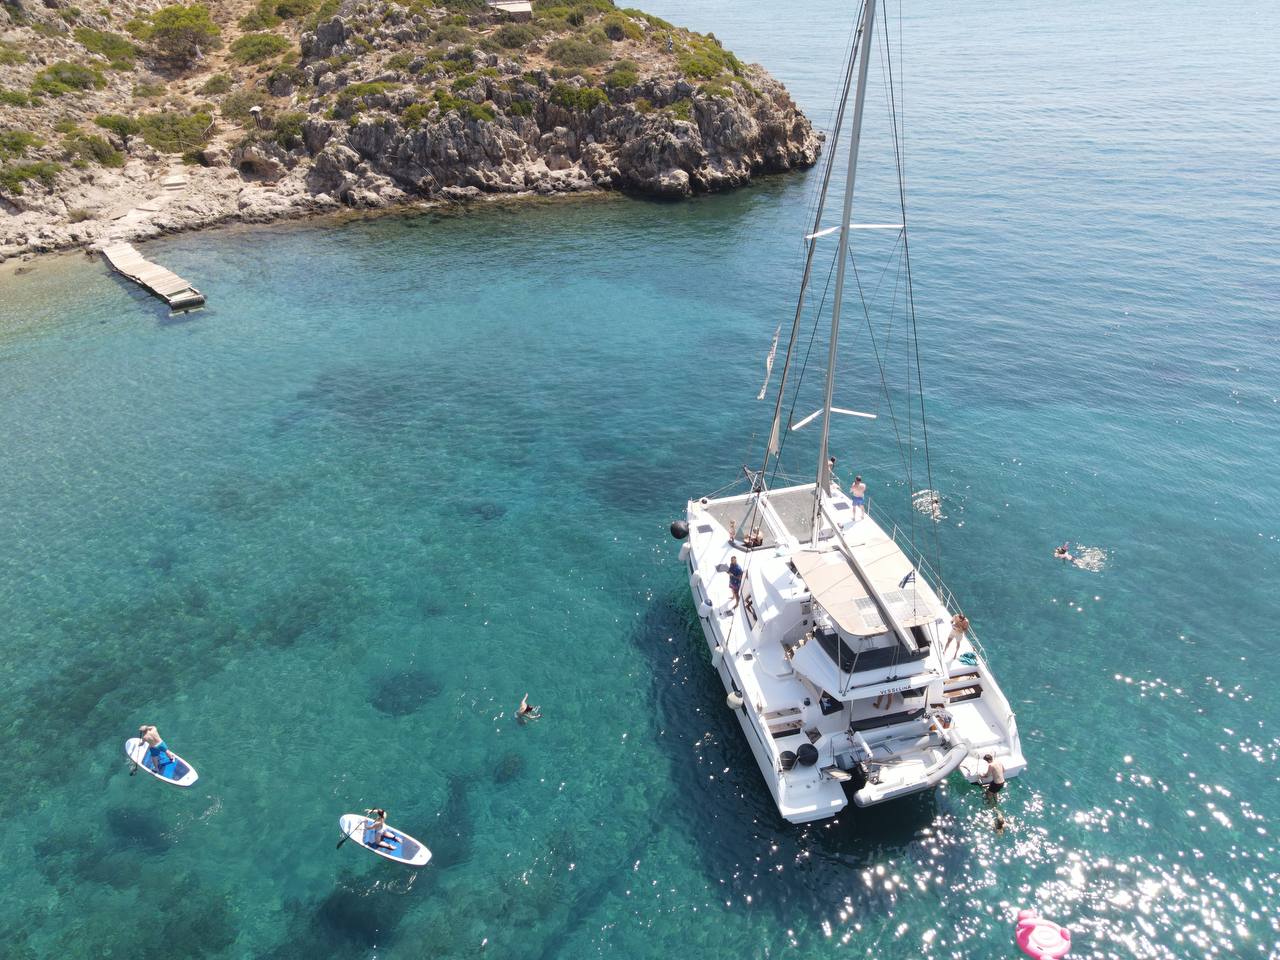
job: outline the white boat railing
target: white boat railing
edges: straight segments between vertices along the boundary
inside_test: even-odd
[[[951,615],[959,612],[960,606],[954,594],[934,569],[922,552],[905,532],[889,517],[875,506],[868,497],[867,504],[868,515],[878,523],[882,529],[891,525],[890,537],[907,555],[919,575],[923,575],[939,599]],[[990,659],[971,625],[966,634],[972,645],[984,662],[990,664]]]

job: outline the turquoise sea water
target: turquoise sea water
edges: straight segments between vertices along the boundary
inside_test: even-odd
[[[146,251],[208,292],[211,307],[180,322],[80,257],[0,279],[0,712],[9,749],[0,794],[3,957],[964,957],[1013,955],[1011,914],[1030,904],[1074,929],[1076,957],[1274,956],[1280,950],[1277,759],[1280,719],[1263,666],[1274,663],[1280,496],[1280,112],[1270,78],[1280,21],[1274,6],[1171,3],[1138,12],[1096,2],[1063,9],[1021,4],[912,7],[902,24],[912,249],[944,572],[983,638],[1019,719],[1030,770],[1008,790],[1003,835],[968,784],[800,829],[779,821],[709,664],[665,523],[756,455],[766,415],[754,397],[772,330],[791,310],[814,173],[679,205],[612,199],[202,233],[147,244]],[[767,64],[818,122],[827,122],[851,13],[845,6],[710,2],[689,8],[662,0],[648,10],[716,34],[741,55]],[[915,523],[888,421],[840,423],[833,448],[893,517]],[[409,874],[338,841],[338,815],[377,803],[435,851],[429,868]],[[202,775],[185,793],[127,773],[120,744],[141,721],[153,722]],[[880,107],[868,120],[865,220],[891,216]],[[850,407],[875,408],[874,370],[852,324],[839,397]],[[1056,564],[1050,548],[1065,538],[1098,549],[1097,572]],[[521,729],[511,714],[526,689],[546,719]],[[814,454],[798,434],[789,467],[802,474]]]

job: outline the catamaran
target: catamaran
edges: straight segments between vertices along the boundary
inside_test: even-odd
[[[972,783],[1015,777],[1026,768],[1014,714],[971,627],[921,551],[896,523],[887,531],[860,496],[846,495],[833,476],[829,437],[833,414],[875,419],[874,415],[833,406],[840,324],[852,231],[863,229],[895,230],[904,265],[906,294],[898,303],[914,317],[897,112],[892,115],[901,223],[853,224],[852,207],[877,1],[864,0],[848,62],[812,231],[807,237],[806,262],[761,469],[744,468],[745,493],[691,498],[684,519],[672,523],[711,658],[782,818],[798,823],[833,817],[852,802],[865,807],[934,788],[957,770]],[[783,428],[784,396],[798,394],[804,363],[790,383],[815,252],[837,234],[825,385],[821,409]],[[821,423],[815,481],[775,486],[784,438],[818,419]],[[823,210],[852,88],[853,96],[840,226],[823,228]],[[915,499],[933,525],[941,516],[933,490]],[[892,83],[892,63],[886,29],[879,57]],[[776,332],[767,363],[766,387],[778,344]]]

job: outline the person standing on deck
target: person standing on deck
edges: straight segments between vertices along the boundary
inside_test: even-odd
[[[850,488],[850,494],[853,504],[855,520],[861,519],[865,514],[866,485],[860,475],[855,477],[854,481]]]
[[[944,645],[943,654],[943,663],[950,663],[948,652],[954,642],[957,656],[960,651],[960,645],[970,627],[970,623],[964,613],[958,613],[953,617],[951,631]]]
[[[828,462],[828,494],[833,496],[840,490],[840,482],[835,470],[837,460],[833,455]]]
[[[733,598],[733,606],[735,607],[739,604],[741,586],[744,573],[743,569],[738,563],[736,555],[733,555],[728,566],[729,585]]]

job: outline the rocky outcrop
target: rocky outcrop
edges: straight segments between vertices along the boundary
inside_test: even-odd
[[[762,173],[781,172],[814,164],[820,140],[781,86],[761,72],[752,78],[755,92],[735,97],[703,96],[681,79],[652,80],[625,93],[624,98],[582,111],[561,106],[533,82],[523,82],[510,92],[491,81],[477,96],[502,108],[516,102],[535,104],[528,116],[499,113],[494,120],[468,120],[455,111],[439,112],[422,125],[410,127],[389,111],[351,122],[311,118],[304,127],[304,144],[314,156],[309,183],[317,190],[344,196],[354,182],[372,175],[392,181],[401,192],[429,197],[448,187],[474,187],[481,192],[562,192],[601,188],[677,197],[741,186]],[[661,107],[679,102],[688,105],[689,119],[682,119]],[[385,105],[395,104],[395,94],[378,94]]]
[[[178,157],[161,155],[139,137],[110,139],[127,161],[122,169],[64,163],[51,188],[29,181],[22,193],[0,191],[0,257],[111,239],[132,239],[229,220],[259,221],[338,207],[373,208],[411,201],[458,201],[489,195],[617,190],[673,198],[739,187],[757,176],[815,164],[821,140],[783,87],[760,66],[741,64],[715,41],[627,10],[608,15],[608,37],[589,37],[590,24],[569,30],[569,39],[585,37],[611,57],[595,70],[570,71],[546,62],[561,26],[545,25],[527,50],[506,52],[448,39],[461,19],[446,9],[345,3],[336,15],[295,36],[302,60],[259,67],[254,88],[244,80],[225,96],[205,93],[198,76],[189,78],[186,89],[229,109],[232,97],[257,89],[266,110],[236,119],[215,113],[212,139],[186,154],[188,186],[176,194],[159,193],[167,173],[171,181]],[[84,133],[99,133],[90,118],[128,100],[129,76],[108,72],[109,86],[60,100],[60,108],[82,103]],[[32,57],[1,76],[13,87],[28,83],[45,58]],[[475,13],[465,33],[492,40],[502,23]],[[0,130],[32,121],[28,116],[0,116]],[[40,159],[55,159],[52,130]],[[66,56],[67,40],[59,39],[57,57]]]

